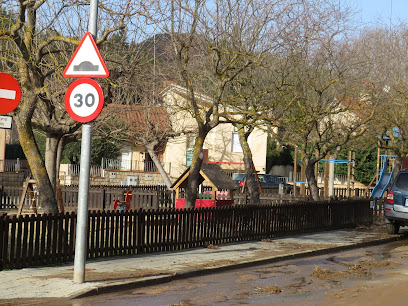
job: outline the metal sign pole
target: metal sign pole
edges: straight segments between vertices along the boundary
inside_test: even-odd
[[[92,130],[92,122],[84,123],[82,127],[81,153],[80,174],[79,182],[78,199],[77,221],[74,266],[74,270],[73,281],[76,283],[83,283],[85,280],[85,265],[87,249],[88,223],[88,201],[89,185],[90,165]],[[90,0],[90,7],[88,31],[96,38],[97,30],[98,0]]]

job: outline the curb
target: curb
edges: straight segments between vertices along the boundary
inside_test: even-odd
[[[245,268],[288,260],[309,257],[323,255],[348,250],[378,245],[396,241],[402,239],[407,236],[403,234],[395,237],[385,238],[369,241],[330,248],[303,252],[292,254],[266,258],[258,260],[244,261],[222,266],[193,270],[171,274],[146,277],[142,279],[134,280],[118,284],[109,285],[109,284],[98,287],[88,288],[68,296],[65,298],[72,299],[81,298],[127,290],[162,284],[177,280],[185,279],[197,276],[201,276],[235,270]]]

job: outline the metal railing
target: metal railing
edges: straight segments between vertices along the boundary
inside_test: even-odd
[[[112,159],[102,158],[101,166],[103,169],[118,170],[130,170],[137,169],[138,163],[138,161],[134,160],[128,160]]]
[[[112,159],[102,158],[102,162],[101,165],[102,169],[130,171],[149,172],[156,173],[159,171],[153,161],[146,161],[128,160]],[[161,163],[165,171],[170,175],[171,169],[171,163]]]
[[[334,183],[335,185],[340,184],[338,185],[343,185],[347,184],[347,175],[339,174],[335,174],[334,179]],[[324,183],[324,173],[320,172],[319,172],[316,178],[317,181],[320,185],[320,183]],[[301,182],[301,173],[299,172],[298,171],[296,181],[299,182]]]
[[[79,175],[80,173],[80,165],[78,164],[68,164],[67,175]],[[101,177],[103,176],[102,171],[103,171],[101,167],[99,166],[90,166],[90,176],[93,177]]]
[[[21,160],[19,158],[15,159],[12,159],[0,160],[0,171],[2,172],[15,173],[24,173],[24,178],[30,177],[32,176],[30,168],[28,163],[27,160]]]

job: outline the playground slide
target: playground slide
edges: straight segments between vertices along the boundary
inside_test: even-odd
[[[377,184],[374,188],[372,192],[370,197],[373,198],[381,198],[388,187],[390,183],[394,169],[389,174],[387,171],[387,167],[384,167],[381,173],[379,180]]]

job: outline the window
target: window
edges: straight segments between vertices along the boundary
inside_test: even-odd
[[[397,178],[395,184],[396,187],[403,190],[408,190],[408,173],[400,173]]]
[[[231,146],[231,152],[243,152],[239,139],[239,137],[238,132],[234,132],[232,133]],[[248,138],[248,145],[252,144],[251,143],[251,134]]]
[[[186,151],[187,150],[192,150],[194,149],[195,139],[196,139],[195,135],[187,135]]]
[[[242,148],[240,143],[239,138],[238,132],[234,132],[232,133],[232,137],[231,144],[232,142],[231,152],[242,152]]]

